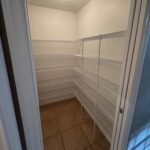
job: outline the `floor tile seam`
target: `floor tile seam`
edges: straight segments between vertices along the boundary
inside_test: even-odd
[[[63,145],[64,150],[66,150],[65,145],[63,138],[63,137],[62,133],[60,133],[61,141]]]
[[[87,141],[89,145],[88,144],[86,148],[91,145],[91,143],[88,139],[87,135],[86,134],[80,125],[80,128]]]
[[[91,144],[91,142],[89,141],[87,136],[84,130],[83,130],[81,125],[85,124],[83,122],[80,126],[80,127],[82,131],[85,135],[89,143]],[[95,142],[95,138],[93,141],[94,141],[93,144]],[[86,122],[88,122],[87,120]],[[93,132],[94,132],[94,131],[93,130]]]
[[[84,120],[76,124],[71,127],[69,127],[65,129],[63,129],[63,131],[60,129],[60,132],[63,132],[68,130],[75,127],[80,126],[80,125],[86,123],[84,122],[89,120]]]
[[[63,141],[63,133],[68,131],[69,130],[73,129],[74,128],[79,127],[81,130],[81,131],[83,134],[85,138],[88,143],[88,145],[82,150],[84,150],[91,145],[88,140],[84,133],[83,132],[81,128],[80,125],[77,125],[73,127],[65,130],[66,131],[63,131],[60,133]],[[64,146],[65,148],[65,143]],[[64,141],[63,142],[64,144]]]
[[[54,113],[55,113],[57,118],[56,121],[57,119],[58,128],[61,139],[62,145],[63,145],[63,149],[65,150],[65,146],[63,138],[61,131],[59,122],[58,115],[55,109],[56,108],[52,108],[54,109]]]
[[[48,139],[60,134],[62,133],[58,132],[54,134],[46,137],[44,138],[43,136],[43,140],[48,140]]]
[[[89,147],[93,144],[94,144],[94,142],[92,143],[88,140],[87,136],[81,126],[83,124],[86,122],[88,122],[90,119],[91,118],[87,119],[82,119],[82,121],[75,125],[66,129],[62,130],[60,128],[58,116],[57,110],[56,112],[55,108],[53,108],[54,112],[57,117],[56,121],[57,119],[57,123],[59,128],[59,132],[57,132],[57,133],[46,138],[43,140],[47,140],[47,139],[57,135],[60,135],[62,143],[63,143],[63,146],[64,150],[65,150],[65,147],[63,139],[63,134],[62,136],[63,132],[66,132],[67,130],[71,130],[71,129],[79,126],[81,130],[89,145],[84,148],[85,149]],[[72,115],[75,116],[75,115],[76,114]]]
[[[80,126],[80,124],[77,124],[73,126],[63,130],[64,131],[60,131],[60,133],[62,133],[72,129],[73,128]]]
[[[57,119],[58,124],[60,132],[63,132],[75,127],[80,125],[82,121],[78,123],[71,127],[61,130],[60,127],[58,116],[59,116],[57,112],[56,112],[54,108],[54,112],[56,113]],[[73,116],[75,117],[74,114]]]
[[[82,125],[89,122],[91,120],[86,120],[86,121],[81,123],[81,125]],[[99,139],[104,140],[106,139],[104,135]],[[99,128],[97,129],[100,130],[101,133],[103,134]],[[92,119],[92,121],[93,121],[93,120]],[[97,126],[97,125],[96,124],[96,126]],[[82,127],[81,126],[81,128],[82,128]],[[84,131],[84,130],[83,129],[83,131]],[[95,140],[95,142],[96,142],[96,141]]]
[[[58,132],[43,139],[45,140],[52,137],[53,136],[57,136],[55,135],[60,134],[60,130],[58,118],[57,112],[56,114],[54,107],[53,110],[56,116],[56,119],[58,127]],[[53,116],[52,118],[54,118]]]
[[[89,120],[83,120],[77,124],[71,127],[61,130],[60,127],[58,116],[58,114],[55,110],[54,108],[54,112],[57,117],[56,121],[57,119],[58,128],[59,126],[59,131],[55,134],[52,135],[45,138],[44,139],[44,140],[51,137],[60,133],[60,134],[67,131],[68,130],[69,130],[78,126],[79,126],[81,127],[81,123],[82,124],[88,121]],[[83,131],[83,130],[82,129],[82,131]]]

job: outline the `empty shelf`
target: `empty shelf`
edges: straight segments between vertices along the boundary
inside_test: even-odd
[[[81,85],[81,82],[79,82],[76,80],[74,80],[74,82],[79,89],[81,89],[84,94],[94,103],[98,100],[98,97],[96,96],[96,92],[94,93],[90,91],[92,90],[88,90],[84,87],[86,86]],[[98,105],[98,107],[105,116],[106,117],[112,122],[114,121],[114,112],[112,115],[112,112],[108,112],[107,109],[104,109],[106,108],[101,105]],[[102,100],[107,101],[105,99]]]
[[[76,98],[78,99],[85,109],[89,114],[93,120],[95,120],[96,123],[106,137],[111,144],[111,139],[113,127],[113,123],[108,120],[103,114],[103,113],[100,112],[102,111],[96,111],[98,112],[96,116],[95,117],[94,110],[92,107],[94,107],[92,103],[90,103],[90,99],[89,101],[87,96],[83,95],[81,90],[76,90],[73,92]],[[89,103],[90,104],[85,103],[88,101]],[[103,122],[100,121],[103,120]],[[107,123],[107,127],[106,125]]]
[[[54,66],[40,67],[36,67],[36,71],[39,72],[40,71],[53,70],[60,70],[71,69],[75,67],[76,66],[71,66],[67,65],[69,66]]]
[[[71,54],[63,54],[57,53],[59,54],[55,53],[56,54],[52,53],[50,54],[48,53],[46,54],[34,54],[35,57],[73,57],[73,55]]]
[[[100,62],[99,61],[99,57],[84,56],[83,56],[80,54],[75,54],[72,56],[75,56],[81,58],[86,59],[95,63],[100,63],[101,66],[102,65],[121,65],[122,63],[123,62],[119,60],[115,60],[107,58],[100,58]]]
[[[106,89],[104,90],[110,93],[116,97],[117,97],[118,91],[118,87],[119,89],[118,85],[115,84],[108,80],[101,77],[99,77],[99,86],[98,84],[100,90],[101,89]],[[81,73],[83,72],[79,69],[75,67],[74,69],[77,73],[82,74],[82,76],[86,78],[92,82],[97,85],[97,77],[95,74],[95,78],[91,78],[93,77],[87,74],[83,73]]]
[[[72,71],[74,66],[59,66],[57,67],[48,67],[36,68],[36,72],[41,72],[42,70],[47,71],[52,71],[65,70],[70,70],[71,69]]]

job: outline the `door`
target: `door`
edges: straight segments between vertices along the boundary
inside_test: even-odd
[[[30,40],[30,36],[27,13],[27,7],[26,0],[1,0],[0,2],[2,6],[1,10],[3,11],[4,21],[8,40],[9,50],[9,56],[11,59],[14,77],[16,92],[18,100],[19,107],[17,106],[20,111],[19,120],[23,119],[22,120],[22,126],[24,127],[21,127],[21,120],[18,125],[20,125],[19,129],[19,133],[21,132],[20,136],[21,142],[24,146],[23,147],[24,149],[33,150],[43,150],[42,133],[41,128],[39,108],[39,104],[37,91],[36,78],[34,67],[31,45]],[[8,67],[7,71],[10,71],[9,67]],[[23,130],[24,132],[24,136],[22,136],[23,134]],[[25,147],[25,143],[26,141],[26,145]],[[15,148],[12,150],[16,150]],[[13,90],[14,88],[10,89]],[[7,63],[9,63],[8,60]],[[17,118],[18,120],[18,115]],[[25,141],[24,139],[25,136]]]

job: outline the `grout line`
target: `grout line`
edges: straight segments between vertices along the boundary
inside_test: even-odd
[[[46,137],[42,139],[44,140],[42,141],[47,140],[50,138],[52,138],[52,137],[57,135],[61,133],[59,132],[58,132],[54,134]]]
[[[59,132],[55,134],[47,137],[43,139],[43,141],[48,140],[48,139],[56,136],[60,134]]]
[[[60,135],[62,143],[64,150],[65,150],[65,146],[62,133],[60,133]]]
[[[89,122],[91,118],[87,119],[89,118],[85,119],[81,119],[81,122],[78,123],[68,128],[61,130],[60,127],[59,120],[58,116],[59,116],[57,112],[54,107],[56,106],[52,106],[52,108],[56,116],[56,118],[58,126],[58,132],[52,135],[45,138],[43,138],[43,141],[48,139],[49,138],[54,137],[52,136],[60,135],[62,144],[64,149],[65,150],[65,146],[63,138],[63,132],[65,132],[76,127],[79,127],[81,130],[84,136],[88,143],[88,144],[84,149],[84,150],[89,147],[92,146],[93,143],[94,145],[95,141],[94,139],[92,143],[88,140],[88,138],[86,134],[82,128],[82,126],[81,125],[88,122],[88,120]],[[42,124],[42,119],[41,122]],[[57,103],[59,103],[58,101]],[[49,103],[48,105],[50,105]],[[93,119],[92,120],[93,122]]]
[[[58,115],[55,109],[56,108],[53,108],[54,112],[55,113],[58,126],[59,133],[61,138],[62,146],[63,144],[63,149],[65,150],[65,146],[62,133],[60,129],[59,120]]]
[[[85,137],[89,144],[88,146],[92,145],[95,141],[95,140],[91,143],[86,134],[82,128],[80,124],[80,127]]]
[[[78,125],[75,125],[66,129],[65,129],[62,131],[59,132],[62,133],[72,129],[73,128],[80,126],[80,124],[76,124]]]

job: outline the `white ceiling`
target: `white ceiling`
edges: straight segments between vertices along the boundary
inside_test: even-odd
[[[31,4],[32,4],[41,6],[53,8],[62,10],[74,12],[78,12],[89,0],[28,0],[30,5]]]

